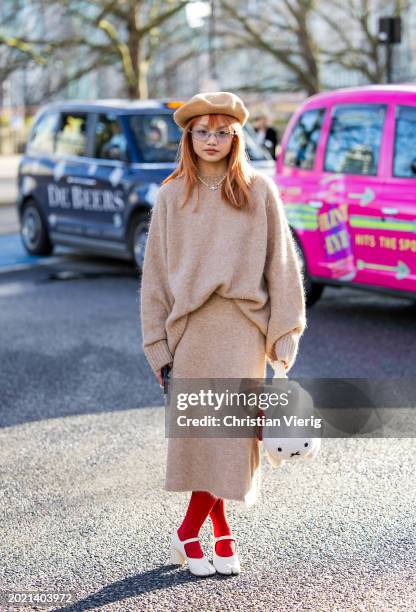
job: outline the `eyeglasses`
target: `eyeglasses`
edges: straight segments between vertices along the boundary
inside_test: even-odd
[[[198,129],[189,130],[189,133],[193,135],[197,140],[205,142],[208,140],[211,133],[215,135],[219,143],[225,143],[229,138],[237,133],[234,131],[225,130],[223,129],[218,131],[210,132],[208,130],[201,128],[196,128]]]

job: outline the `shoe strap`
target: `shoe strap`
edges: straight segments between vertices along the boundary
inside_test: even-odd
[[[191,538],[184,540],[180,540],[181,544],[186,545],[184,544],[192,542],[196,541],[199,541],[199,537],[193,537],[195,538]]]
[[[230,539],[235,541],[235,538],[233,536],[229,535],[222,535],[224,536],[214,537],[214,541],[216,542],[221,540]]]

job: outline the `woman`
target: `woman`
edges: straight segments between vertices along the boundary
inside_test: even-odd
[[[171,378],[264,378],[268,360],[278,375],[285,376],[295,361],[299,340],[306,326],[303,282],[294,244],[276,185],[270,178],[254,170],[246,155],[242,128],[250,115],[241,99],[230,92],[210,92],[196,95],[174,112],[174,121],[184,129],[179,150],[179,165],[163,182],[153,209],[146,247],[141,286],[141,315],[144,353],[160,384],[162,384],[161,368],[167,364],[172,365]],[[189,570],[195,575],[206,576],[217,572],[225,574],[240,573],[240,565],[226,511],[226,499],[244,502],[247,508],[256,501],[260,482],[260,463],[259,440],[255,437],[238,438],[170,437],[168,441],[165,489],[171,491],[192,491],[183,524],[172,534],[171,563],[188,562]],[[214,529],[213,565],[205,556],[198,539],[199,530],[209,515]]]

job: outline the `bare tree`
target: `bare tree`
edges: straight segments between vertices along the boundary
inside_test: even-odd
[[[248,50],[255,49],[274,59],[279,70],[279,79],[283,77],[286,89],[303,90],[310,96],[332,81],[324,75],[334,75],[341,70],[345,75],[354,74],[364,82],[373,83],[382,83],[385,70],[385,58],[378,39],[378,16],[393,14],[405,14],[411,4],[409,0],[257,0],[257,10],[246,11],[244,2],[235,3],[231,0],[219,0],[225,18],[219,33],[223,41],[223,49],[225,53],[244,48]],[[250,86],[252,90],[269,90],[275,88],[256,81]]]
[[[378,83],[383,80],[384,62],[380,56],[377,30],[372,32],[370,24],[373,17],[376,3],[369,0],[331,0],[331,2],[320,2],[315,8],[316,13],[328,27],[327,44],[320,51],[323,64],[328,65],[338,66],[351,71],[361,73],[369,83]],[[374,4],[371,10],[369,4]],[[377,1],[378,5],[383,4]]]
[[[182,10],[191,0],[90,0],[87,5],[84,0],[55,0],[53,5],[61,14],[68,27],[65,35],[58,31],[58,35],[41,37],[31,36],[18,36],[19,49],[26,49],[26,61],[30,58],[52,63],[59,59],[63,62],[71,53],[72,64],[77,66],[71,72],[63,71],[50,93],[59,92],[69,83],[103,66],[118,65],[125,84],[126,96],[133,98],[148,98],[148,85],[147,78],[150,65],[163,38],[162,26]],[[40,4],[40,0],[34,0],[32,5]],[[20,57],[18,66],[25,60]],[[7,44],[6,37],[0,43]],[[53,4],[49,3],[49,10]]]
[[[27,88],[31,104],[37,104],[45,98],[62,92],[72,83],[89,74],[100,74],[101,69],[112,66],[117,68],[123,94],[131,98],[147,98],[160,92],[160,85],[169,79],[174,90],[178,71],[187,61],[199,55],[198,44],[207,45],[207,36],[191,33],[181,12],[191,0],[72,0],[30,0],[9,0],[0,24],[0,75],[3,79],[12,72],[22,67],[31,68],[30,73],[47,74],[45,91],[39,78],[39,87]],[[216,0],[216,20],[214,53],[220,51],[224,58],[238,52],[243,66],[254,55],[270,67],[269,74],[262,70],[241,71],[243,82],[242,91],[303,91],[310,96],[331,84],[326,75],[353,74],[370,83],[382,81],[385,67],[377,35],[377,16],[395,11],[398,15],[408,9],[411,0],[256,0]],[[19,31],[19,15],[25,15],[29,7],[43,13],[47,28]]]
[[[328,27],[328,43],[321,50],[322,64],[328,64],[358,73],[369,83],[378,83],[383,82],[386,67],[385,54],[381,52],[381,48],[378,37],[378,17],[383,16],[406,14],[412,3],[408,0],[348,0],[326,0],[316,3],[315,12]]]
[[[248,14],[240,9],[234,2],[227,0],[219,0],[225,20],[219,33],[223,37],[232,32],[234,42],[240,47],[259,49],[276,60],[279,65],[285,68],[289,75],[288,88],[296,90],[303,89],[310,95],[320,90],[319,67],[318,60],[319,52],[317,44],[312,34],[310,20],[313,14],[314,0],[276,0],[262,3],[262,11],[257,14]]]
[[[0,73],[3,81],[8,76],[17,70],[25,66],[32,61],[39,65],[46,64],[46,57],[32,46],[15,34],[16,15],[24,9],[23,0],[13,0],[4,7],[1,14],[0,29]]]

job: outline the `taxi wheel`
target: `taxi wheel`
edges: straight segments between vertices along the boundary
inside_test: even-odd
[[[323,284],[314,282],[310,280],[307,270],[306,260],[301,246],[297,237],[294,234],[294,240],[301,266],[301,270],[304,281],[304,285],[306,306],[309,307],[316,303],[320,298],[323,292],[325,285]]]
[[[24,247],[29,254],[36,255],[49,255],[53,250],[53,245],[50,241],[46,224],[37,205],[33,201],[29,201],[25,206],[22,213],[20,228],[20,232]]]
[[[309,307],[316,303],[320,298],[323,292],[325,285],[313,282],[306,278],[305,284],[306,300],[306,306]]]
[[[139,271],[141,272],[143,267],[145,249],[149,227],[149,216],[147,212],[143,212],[136,215],[131,221],[129,233],[129,246],[130,252]]]

